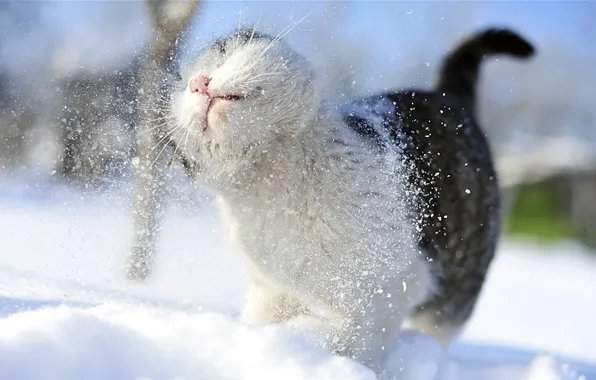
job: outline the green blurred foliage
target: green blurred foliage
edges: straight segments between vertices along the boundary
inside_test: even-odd
[[[577,238],[578,233],[564,204],[561,194],[551,187],[546,186],[539,184],[532,184],[528,185],[523,185],[518,188],[515,200],[514,200],[504,226],[504,232],[509,235],[519,237],[531,238],[540,242],[552,242],[563,239]]]

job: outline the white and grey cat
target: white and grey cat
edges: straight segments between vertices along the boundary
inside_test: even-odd
[[[446,58],[437,91],[412,90],[374,95],[339,108],[326,106],[308,61],[279,39],[243,28],[205,48],[182,74],[182,81],[171,98],[171,135],[197,182],[215,193],[234,240],[249,269],[251,283],[242,317],[247,323],[280,323],[308,313],[336,328],[331,350],[374,368],[383,360],[382,350],[393,342],[404,321],[411,319],[413,325],[447,343],[458,331],[472,312],[495,248],[499,232],[499,190],[489,148],[475,118],[475,91],[480,62],[488,54],[505,53],[519,57],[531,57],[534,48],[511,30],[489,29],[472,37]]]

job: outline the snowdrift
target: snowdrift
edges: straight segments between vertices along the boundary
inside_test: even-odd
[[[378,379],[370,370],[346,358],[332,356],[312,342],[308,326],[246,326],[237,320],[247,281],[241,264],[229,247],[214,210],[209,206],[187,213],[172,211],[168,216],[160,244],[154,276],[145,284],[126,283],[123,273],[124,256],[130,243],[131,227],[124,197],[65,193],[39,194],[38,190],[0,186],[0,380],[125,380],[270,380]],[[473,319],[460,340],[445,352],[432,338],[413,331],[403,332],[390,364],[400,380],[575,380],[596,379],[596,340],[596,293],[596,261],[572,244],[547,247],[508,242],[503,243]]]
[[[370,370],[348,359],[334,356],[308,342],[306,331],[285,326],[248,326],[220,313],[179,311],[139,306],[112,304],[86,308],[67,306],[46,306],[39,302],[40,309],[18,312],[0,319],[0,379],[28,379],[145,380],[154,379],[175,380],[273,379],[296,380],[372,380],[378,378]],[[494,363],[483,362],[478,358],[450,358],[433,339],[417,332],[409,331],[403,334],[393,362],[401,380],[493,379],[554,380],[580,379],[580,375],[568,366],[548,356],[538,356],[530,364],[514,361]],[[10,307],[10,302],[5,299],[3,308]],[[23,302],[22,307],[36,307]]]

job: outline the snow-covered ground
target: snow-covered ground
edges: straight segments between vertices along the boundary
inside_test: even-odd
[[[245,326],[236,319],[247,283],[244,270],[232,251],[211,205],[191,210],[171,209],[164,226],[154,275],[147,284],[127,283],[122,270],[132,231],[125,197],[116,194],[99,196],[67,191],[58,187],[5,181],[0,187],[0,380],[42,379],[47,380],[125,380],[322,379],[376,379],[371,371],[345,358],[330,355],[310,341],[306,328],[283,326]],[[405,332],[394,354],[394,366],[401,379],[415,380],[438,379],[552,380],[567,379],[596,379],[596,353],[596,259],[571,243],[544,247],[518,242],[503,242],[475,315],[460,340],[445,352],[431,339],[415,332]]]

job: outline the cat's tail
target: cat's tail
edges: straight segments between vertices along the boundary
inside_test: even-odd
[[[455,50],[446,56],[442,65],[436,90],[456,96],[463,100],[466,107],[471,107],[470,112],[474,109],[476,98],[476,92],[480,66],[484,58],[492,55],[503,54],[519,58],[527,59],[534,55],[536,49],[527,41],[512,30],[498,28],[489,28],[472,36],[457,46]]]

